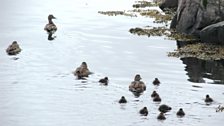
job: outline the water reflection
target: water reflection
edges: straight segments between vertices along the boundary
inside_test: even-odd
[[[191,82],[200,83],[204,83],[206,82],[206,78],[211,80],[213,81],[208,83],[217,84],[224,84],[224,60],[204,60],[192,57],[188,57],[186,58],[181,58],[181,59],[186,66],[185,69],[186,72],[187,70],[187,74],[189,78],[188,80]],[[179,48],[185,46],[185,45],[190,42],[183,42],[177,41],[177,47]],[[192,42],[190,43],[194,43],[196,42]]]

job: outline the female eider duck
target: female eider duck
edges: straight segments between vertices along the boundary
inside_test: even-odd
[[[138,74],[137,73],[134,79],[134,82],[133,80],[129,86],[129,90],[133,92],[139,92],[140,93],[146,90],[146,86],[143,81],[140,80],[142,79],[141,76]]]
[[[91,72],[89,70],[86,62],[82,62],[82,64],[77,68],[76,69],[73,73],[76,77],[77,76],[78,79],[82,79],[84,77],[88,77]]]
[[[21,53],[21,48],[20,48],[18,43],[16,42],[18,41],[13,41],[11,45],[10,44],[6,50],[6,53],[7,51],[8,55],[15,55],[19,53],[20,51]]]
[[[54,34],[52,33],[56,32],[57,28],[55,24],[53,23],[52,19],[56,19],[51,13],[48,17],[48,24],[45,25],[44,30],[51,34]]]

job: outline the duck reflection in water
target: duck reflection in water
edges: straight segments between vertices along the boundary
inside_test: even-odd
[[[208,83],[217,84],[224,84],[224,60],[204,60],[192,57],[187,57],[185,58],[180,58],[181,61],[182,59],[183,64],[185,64],[186,65],[185,70],[186,71],[189,78],[188,81],[196,83],[205,83],[206,78],[210,80],[212,80],[213,81]],[[177,47],[180,48],[186,46],[188,42],[177,41]]]
[[[44,30],[47,31],[48,35],[48,40],[53,40],[57,37],[52,35],[57,31],[57,27],[56,26],[53,22],[52,19],[56,19],[51,13],[48,17],[48,24],[45,25]]]

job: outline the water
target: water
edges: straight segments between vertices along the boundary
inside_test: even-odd
[[[51,0],[19,0],[15,1],[9,0],[3,0],[0,5],[1,10],[0,31],[0,113],[1,126],[59,126],[64,125],[68,126],[107,125],[132,126],[149,125],[156,126],[179,125],[194,126],[201,125],[208,126],[213,125],[220,126],[224,117],[223,113],[216,113],[215,109],[219,104],[224,103],[223,99],[224,95],[223,78],[223,61],[203,61],[196,59],[182,59],[167,57],[167,52],[172,51],[177,48],[175,41],[165,40],[161,37],[146,37],[133,35],[128,32],[129,28],[148,26],[146,25],[155,26],[152,19],[141,17],[136,18],[121,16],[112,17],[103,15],[97,13],[98,11],[117,10],[127,10],[132,8],[133,0],[109,0],[105,1],[97,0],[65,0],[61,1]],[[140,73],[148,88],[141,97],[135,98],[132,93],[128,91],[128,86],[133,79],[136,73]],[[90,70],[95,73],[86,80],[78,80],[72,75],[72,71],[84,61],[86,61]],[[43,29],[47,21],[47,16],[51,13],[58,18],[54,21],[59,30],[54,34],[57,37],[52,41],[48,41],[48,36]],[[18,56],[8,56],[4,51],[13,40],[17,40],[23,50]],[[158,121],[156,117],[159,113],[157,110],[158,106],[164,103],[169,105],[174,109],[166,115],[167,119],[162,122]],[[153,103],[150,97],[153,90],[158,91],[162,99],[160,104]],[[216,101],[212,105],[208,106],[204,104],[203,99],[207,93]],[[109,76],[110,81],[108,86],[99,86],[98,79]],[[143,106],[147,106],[150,114],[146,117],[139,116],[138,112]],[[181,106],[187,114],[184,118],[177,118],[175,113]],[[159,87],[154,87],[151,83],[155,77],[158,77],[162,83]],[[129,102],[125,105],[121,105],[117,103],[121,96],[125,96]]]

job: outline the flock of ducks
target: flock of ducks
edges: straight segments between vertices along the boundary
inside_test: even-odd
[[[140,75],[138,74],[136,74],[134,78],[134,79],[129,86],[129,90],[136,96],[140,96],[142,92],[143,92],[146,90],[146,86],[144,82],[140,80],[142,79]],[[91,74],[92,74],[89,70],[86,62],[82,62],[81,64],[73,73],[77,78],[78,79],[83,79],[87,77]],[[48,24],[45,25],[44,29],[49,35],[51,39],[52,35],[53,34],[57,31],[57,27],[56,26],[53,22],[52,19],[56,19],[51,13],[48,17]],[[9,55],[15,55],[22,51],[17,42],[18,41],[13,41],[11,45],[10,44],[6,50],[6,51],[8,54]],[[165,113],[171,110],[172,109],[170,106],[163,104],[164,105],[160,105],[158,109],[160,112],[160,113],[157,117],[157,119],[162,120],[166,120]],[[161,99],[159,95],[156,91],[153,91],[151,95],[151,98],[152,96],[154,102],[161,102]],[[139,112],[141,115],[146,116],[148,115],[148,111],[147,107],[143,107]],[[107,77],[100,79],[99,82],[100,83],[104,85],[108,85],[109,80],[108,77]],[[177,112],[176,114],[178,117],[182,117],[186,114],[185,113],[181,107]],[[209,103],[213,102],[213,100],[207,93],[205,100],[203,100],[207,103]],[[122,104],[128,103],[125,97],[123,95],[118,102]],[[160,84],[160,82],[158,78],[154,78],[156,79],[152,82],[154,84],[152,85],[159,86]],[[219,110],[223,111],[224,110],[223,106],[222,108],[221,106]]]
[[[134,82],[133,80],[129,86],[129,89],[134,95],[138,97],[139,96],[146,90],[146,86],[144,82],[140,80],[142,79],[140,75],[138,74],[136,74],[134,78]],[[74,72],[73,73],[77,78],[78,79],[84,79],[90,75],[91,74],[92,74],[89,70],[86,62],[82,62],[80,66],[76,68]],[[165,104],[161,104],[158,109],[160,113],[159,114],[157,117],[158,120],[166,120],[165,113],[173,109],[169,106]],[[154,102],[161,102],[161,99],[159,95],[156,91],[153,91],[151,95],[151,98],[152,96]],[[149,115],[148,114],[148,110],[147,107],[143,107],[143,108],[139,110],[140,115],[145,116]],[[101,79],[100,78],[98,82],[101,84],[106,85],[108,85],[109,81],[108,77],[105,77]],[[183,108],[179,108],[179,109],[176,113],[177,117],[183,117],[185,116],[185,112],[184,112]],[[213,99],[207,94],[204,101],[207,104],[209,104],[213,102]],[[121,97],[118,102],[118,103],[123,104],[127,103],[126,97],[122,96]],[[154,78],[156,79],[152,82],[153,85],[158,86],[160,85],[160,82],[158,78]]]

